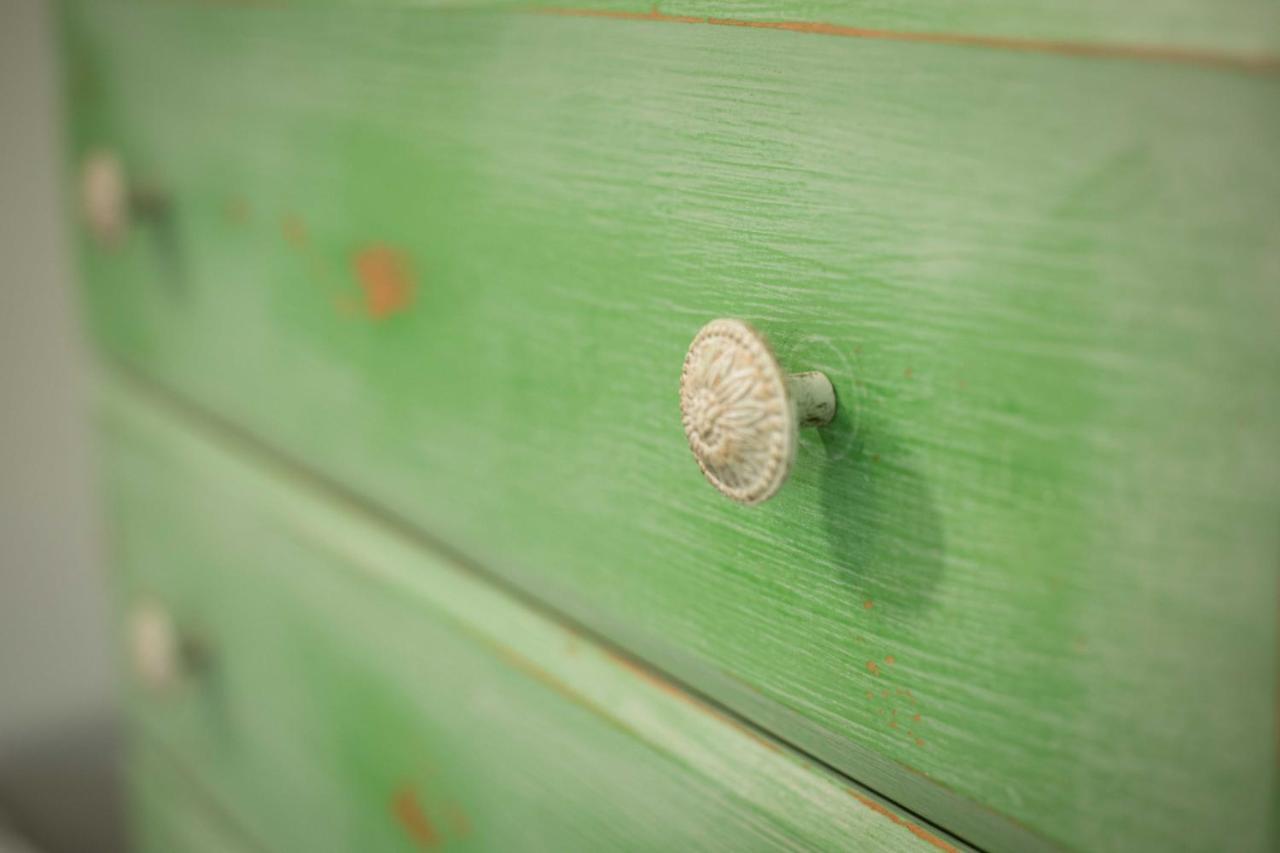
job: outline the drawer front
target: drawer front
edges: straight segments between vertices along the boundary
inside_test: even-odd
[[[739,28],[560,16],[342,8],[252,9],[103,2],[72,5],[68,30],[75,153],[114,146],[139,184],[170,194],[168,215],[136,226],[114,252],[86,245],[86,298],[95,335],[112,358],[182,394],[814,754],[985,847],[1024,849],[1038,840],[1108,850],[1149,843],[1200,849],[1231,833],[1245,848],[1267,845],[1274,742],[1280,341],[1274,333],[1280,264],[1280,82],[1273,76],[1155,61],[1104,60]],[[681,434],[676,388],[685,346],[715,316],[744,316],[769,334],[789,368],[826,370],[842,403],[835,425],[804,438],[791,482],[767,505],[732,506],[702,482]]]
[[[130,849],[138,853],[253,853],[262,849],[239,831],[225,816],[218,813],[187,776],[160,749],[139,740],[129,746],[126,782],[130,807]]]
[[[952,850],[961,846],[850,784],[790,754],[613,655],[336,502],[274,477],[127,398],[113,394],[106,406],[104,449],[126,648],[131,650],[128,704],[138,734],[163,746],[264,849],[312,851],[451,849],[504,850],[831,849]],[[162,614],[172,640],[160,648],[156,614]]]

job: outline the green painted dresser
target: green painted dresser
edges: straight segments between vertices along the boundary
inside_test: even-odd
[[[130,720],[129,783],[142,850],[688,849],[1276,850],[1280,839],[1280,4],[1271,0],[869,0],[528,3],[412,0],[62,0],[68,206],[81,259],[84,315],[99,355],[101,466]],[[681,388],[690,342],[714,318],[744,319],[769,341],[761,363],[826,375],[837,405],[829,424],[785,434],[790,477],[768,501],[744,507],[707,484],[685,438],[705,429]],[[798,386],[778,379],[784,432]]]

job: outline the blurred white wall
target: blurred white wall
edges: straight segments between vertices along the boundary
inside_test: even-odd
[[[112,676],[107,642],[106,587],[95,524],[86,350],[79,329],[61,201],[61,145],[52,32],[54,9],[43,0],[0,0],[0,814],[46,849],[109,849],[108,829],[95,824],[113,793],[93,789],[111,783],[110,768],[102,765],[111,751]]]

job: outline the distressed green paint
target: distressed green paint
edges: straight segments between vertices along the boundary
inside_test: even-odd
[[[1086,44],[1185,49],[1189,51],[1219,51],[1234,56],[1273,59],[1280,48],[1280,6],[1270,0],[1150,0],[1122,3],[1102,0],[897,0],[666,0],[655,5],[664,15],[720,18],[758,22],[791,21],[820,22],[889,32],[868,34],[874,37],[892,34],[932,34],[1075,42]],[[642,2],[626,2],[627,9],[650,11]],[[614,0],[595,0],[584,5],[614,6]]]
[[[74,153],[116,145],[138,176],[174,194],[173,228],[138,230],[119,254],[85,250],[87,316],[107,354],[252,434],[785,738],[984,847],[1023,850],[1040,841],[1096,850],[1142,847],[1266,849],[1274,840],[1277,555],[1280,551],[1280,338],[1280,80],[1200,69],[666,23],[364,8],[238,9],[100,2],[70,6],[68,35]],[[682,356],[696,329],[716,315],[747,318],[773,338],[787,368],[826,370],[842,402],[836,426],[807,438],[788,487],[762,508],[734,507],[702,482],[681,435],[676,391]],[[416,283],[408,309],[369,317],[354,268],[358,253],[378,244],[403,252]]]
[[[340,502],[271,471],[271,461],[236,455],[223,443],[153,409],[125,386],[111,386],[102,397],[105,477],[122,612],[138,601],[159,602],[208,662],[171,692],[157,694],[129,679],[128,704],[140,736],[164,747],[209,790],[210,798],[266,849],[318,851],[447,849],[564,850],[956,849],[953,842],[676,691],[567,629]]]
[[[198,784],[159,749],[141,739],[129,743],[125,773],[127,795],[129,799],[129,849],[139,853],[258,853],[262,848],[242,834],[203,796]]]
[[[878,39],[948,39],[983,42],[1000,48],[1079,52],[1120,50],[1146,54],[1162,60],[1259,65],[1275,70],[1280,62],[1280,5],[1272,0],[945,0],[669,0],[403,0],[278,0],[279,4],[301,9],[330,5],[374,9],[409,9],[440,11],[499,10],[510,12],[664,18],[679,23],[705,22],[730,26],[756,25],[797,27],[817,32],[836,30],[848,36]],[[235,0],[219,0],[233,6]]]

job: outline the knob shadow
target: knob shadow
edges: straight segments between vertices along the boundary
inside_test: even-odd
[[[832,559],[843,569],[842,575],[861,606],[886,607],[898,612],[919,612],[929,609],[942,574],[946,538],[928,480],[921,473],[910,452],[895,446],[891,437],[856,430],[847,406],[840,407],[832,424],[818,433],[828,457],[820,487],[821,508]]]

